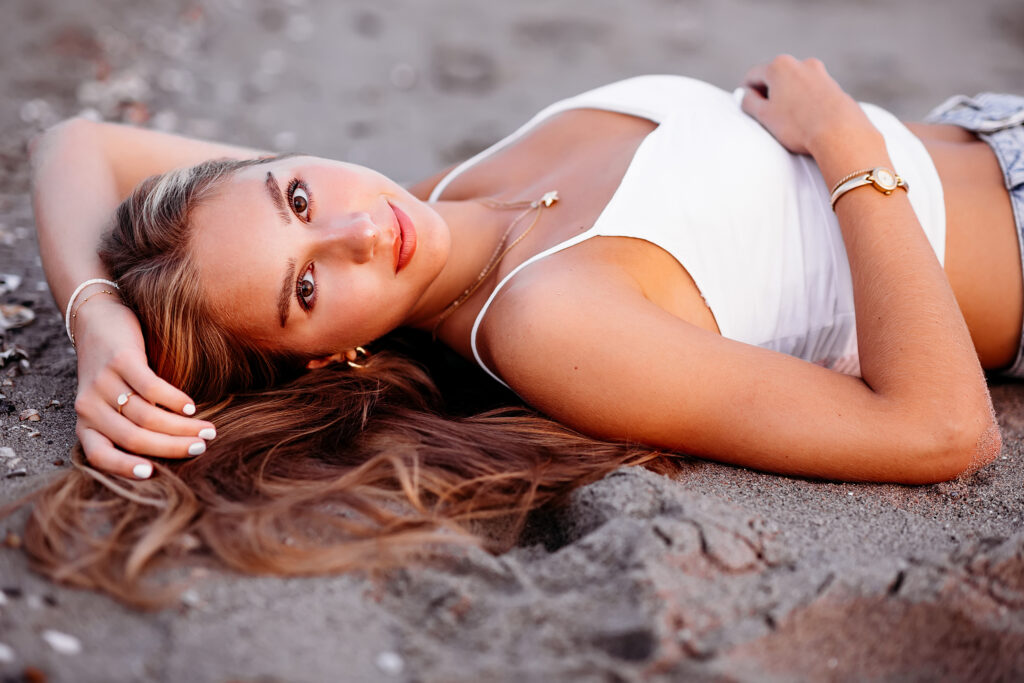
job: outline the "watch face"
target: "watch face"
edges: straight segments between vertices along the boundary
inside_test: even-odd
[[[897,186],[896,180],[893,173],[887,169],[882,167],[880,167],[873,170],[872,174],[875,184],[886,190],[894,190]]]

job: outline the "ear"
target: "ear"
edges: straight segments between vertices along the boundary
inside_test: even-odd
[[[306,368],[310,370],[318,369],[326,366],[334,362],[340,362],[346,358],[346,354],[341,352],[329,356],[313,359],[307,362]]]

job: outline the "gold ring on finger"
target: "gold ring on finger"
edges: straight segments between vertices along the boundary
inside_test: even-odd
[[[127,404],[128,400],[134,393],[133,391],[129,390],[129,391],[122,393],[118,396],[116,400],[118,407],[118,413],[123,415],[122,411],[123,407]]]

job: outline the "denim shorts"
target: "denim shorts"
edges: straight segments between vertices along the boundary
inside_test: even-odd
[[[1009,193],[1018,234],[1018,243],[1024,270],[1024,97],[1009,94],[983,93],[974,97],[958,96],[952,97],[929,113],[924,120],[929,123],[954,124],[973,132],[993,149],[1003,172],[1005,185]],[[1024,329],[1015,360],[1011,366],[994,374],[1012,377],[1024,377]]]

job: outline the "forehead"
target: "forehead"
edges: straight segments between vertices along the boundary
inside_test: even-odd
[[[259,330],[270,324],[278,327],[275,309],[276,293],[287,262],[286,225],[282,223],[267,191],[266,174],[277,167],[275,163],[258,165],[241,169],[224,180],[215,191],[196,207],[191,216],[192,230],[191,251],[208,304],[219,314],[226,316],[244,329]]]

